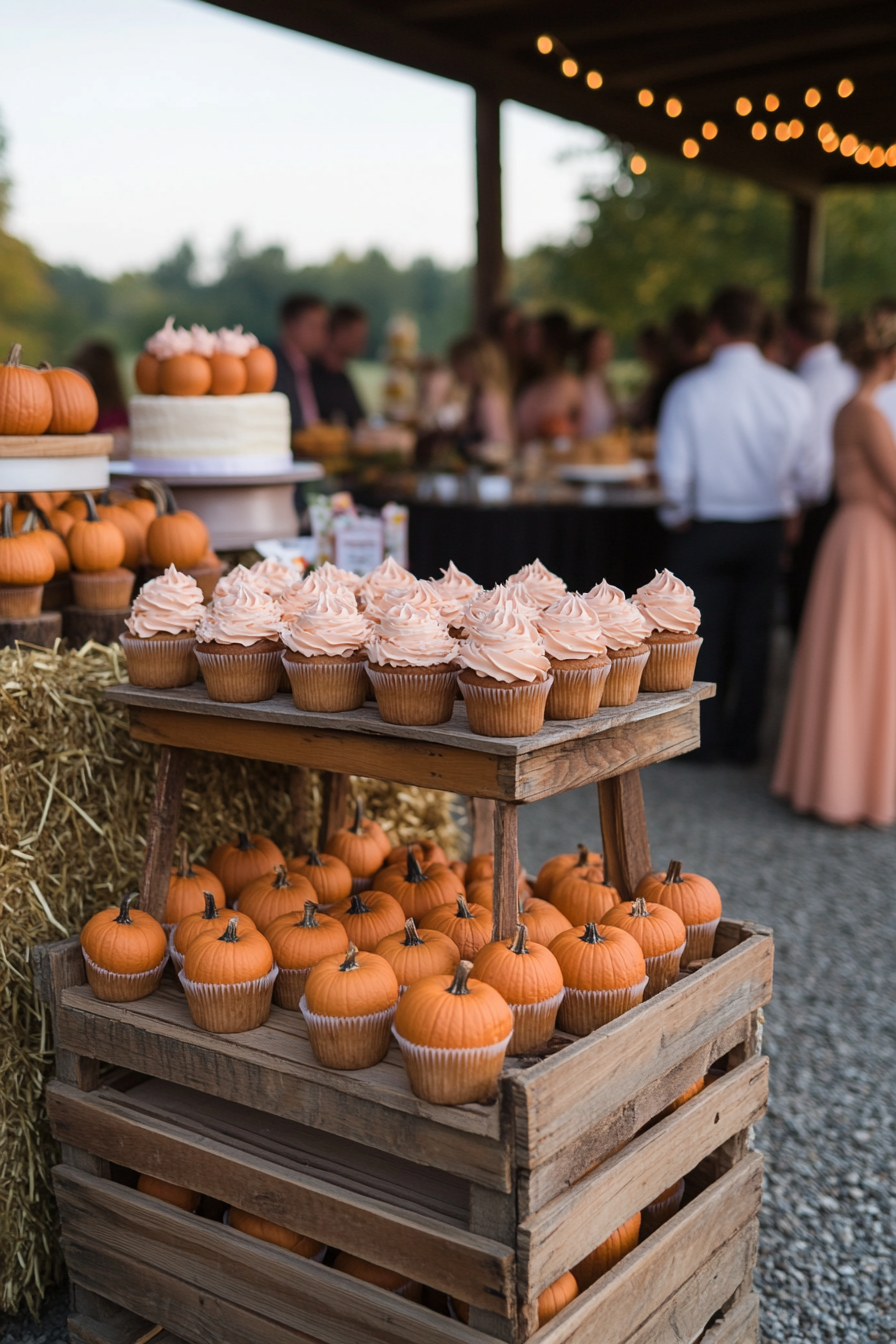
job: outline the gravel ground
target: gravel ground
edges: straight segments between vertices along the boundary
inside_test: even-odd
[[[766,1156],[766,1183],[757,1287],[763,1292],[763,1329],[767,1344],[864,1344],[868,1341],[896,1341],[896,1144],[896,1008],[892,991],[896,958],[896,932],[892,896],[896,866],[896,833],[859,828],[843,831],[795,816],[767,794],[768,759],[754,770],[697,766],[681,760],[652,767],[643,773],[648,821],[656,867],[675,857],[718,882],[728,915],[773,925],[776,937],[775,997],[766,1012],[765,1047],[772,1063],[772,1098],[768,1117],[757,1129],[757,1144]],[[583,840],[600,847],[595,790],[588,788],[526,808],[521,817],[521,854],[528,869],[535,871],[543,858]],[[26,1317],[8,1323],[3,1344],[66,1344],[64,1299],[58,1292],[48,1297],[46,1317],[36,1329]],[[778,705],[771,710],[767,739],[773,740]],[[782,685],[783,654],[775,684]]]

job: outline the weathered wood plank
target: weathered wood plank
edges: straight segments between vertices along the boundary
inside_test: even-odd
[[[494,862],[493,939],[498,940],[512,936],[518,924],[517,866],[518,860],[518,809],[516,804],[501,801],[495,804],[494,823]]]
[[[89,1099],[62,1084],[49,1085],[48,1106],[54,1134],[113,1162],[181,1184],[364,1258],[376,1257],[381,1264],[431,1286],[508,1317],[516,1310],[510,1246],[406,1210],[400,1210],[360,1193],[340,1190],[319,1179],[219,1141],[207,1134],[192,1135],[176,1124],[129,1114],[110,1097],[94,1093]]]
[[[768,1093],[768,1059],[759,1057],[740,1066],[631,1142],[572,1187],[522,1223],[518,1233],[520,1289],[530,1300],[607,1238],[632,1215],[653,1201],[722,1143],[759,1120],[765,1111]]]
[[[86,985],[86,972],[79,938],[75,936],[59,942],[39,945],[31,949],[31,958],[34,970],[36,988],[41,1001],[51,1009],[57,1077],[85,1091],[90,1091],[98,1086],[100,1065],[99,1061],[66,1049],[59,1036],[58,1019],[58,1004],[65,989]]]
[[[651,870],[651,860],[640,774],[636,769],[598,783],[598,793],[606,872],[622,899],[631,898],[640,879]]]
[[[494,843],[494,828],[495,800],[475,797],[470,799],[472,841],[471,854],[475,855],[488,852]]]
[[[318,849],[322,850],[333,833],[345,825],[349,793],[349,774],[338,774],[331,771],[322,771],[321,776],[321,789],[322,795],[321,818],[318,840]]]
[[[163,919],[167,897],[170,873],[176,844],[183,790],[186,774],[187,754],[182,745],[162,746],[159,759],[156,787],[148,824],[146,851],[141,886],[140,907],[159,921]]]
[[[516,1201],[513,1193],[505,1194],[471,1184],[469,1188],[469,1217],[471,1230],[506,1246],[515,1248],[517,1228]],[[472,1302],[469,1323],[472,1328],[494,1338],[511,1341],[517,1338],[515,1256],[512,1252],[511,1275],[512,1310],[505,1314],[498,1314],[494,1303]]]
[[[699,1344],[759,1344],[759,1295],[750,1291],[725,1312],[724,1318],[711,1327],[702,1338]]]
[[[79,1312],[68,1318],[69,1337],[73,1344],[151,1344],[174,1344],[172,1337],[164,1332],[162,1327],[119,1307],[108,1320],[99,1320]],[[80,1289],[85,1295],[88,1290]]]

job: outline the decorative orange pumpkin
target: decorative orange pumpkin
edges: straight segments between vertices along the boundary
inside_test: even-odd
[[[311,847],[306,855],[290,859],[287,864],[289,871],[299,874],[308,880],[316,892],[319,904],[329,906],[348,897],[351,893],[353,881],[351,871],[336,855],[320,854]]]
[[[70,497],[62,507],[62,511],[69,515],[75,521],[85,521],[88,516],[88,512],[87,505],[85,501],[84,492],[80,492]]]
[[[209,392],[212,381],[212,370],[208,359],[194,353],[185,353],[161,360],[159,371],[159,390],[163,395],[196,397],[204,395]]]
[[[277,845],[265,836],[240,831],[235,839],[218,846],[209,858],[207,866],[221,881],[228,901],[233,902],[249,882],[286,863]]]
[[[53,414],[53,400],[49,385],[37,370],[20,364],[21,344],[14,344],[4,365],[0,366],[0,435],[40,435],[47,431]]]
[[[149,526],[158,515],[158,508],[156,503],[151,499],[143,497],[134,497],[122,501],[120,507],[136,516],[142,525],[145,536]]]
[[[52,404],[52,415],[47,431],[52,434],[85,434],[95,427],[99,411],[97,398],[93,387],[88,378],[76,370],[67,368],[53,368],[44,361],[39,368],[50,388]]]
[[[665,875],[655,873],[644,876],[634,893],[649,902],[659,903],[675,911],[681,919],[687,931],[687,942],[681,965],[688,965],[691,961],[707,959],[712,956],[714,937],[722,912],[722,901],[717,888],[710,880],[693,873],[682,873],[681,861],[672,860]]]
[[[543,1325],[550,1321],[572,1301],[578,1296],[579,1292],[578,1284],[572,1272],[568,1271],[550,1285],[539,1295],[537,1303],[538,1319],[539,1326]]]
[[[572,927],[569,921],[561,911],[546,901],[533,897],[520,897],[519,902],[519,923],[525,924],[531,941],[547,947],[558,934]]]
[[[333,906],[330,913],[343,924],[351,942],[362,951],[373,952],[380,941],[390,933],[394,933],[403,928],[406,914],[396,900],[387,893],[374,890],[366,890],[354,894]]]
[[[231,919],[236,918],[238,930],[255,929],[254,923],[247,915],[227,910],[224,906],[218,904],[216,895],[207,891],[204,895],[205,905],[201,912],[187,915],[178,922],[173,934],[172,945],[175,952],[179,954],[182,962],[187,949],[196,938],[204,936],[220,937],[226,928]]]
[[[101,502],[97,504],[97,511],[101,519],[112,523],[123,536],[125,543],[125,553],[123,563],[126,568],[136,570],[145,559],[146,549],[146,535],[147,529],[140,520],[139,516],[121,506],[108,502],[109,494],[105,491]]]
[[[30,532],[14,536],[11,505],[7,502],[3,507],[2,525],[0,525],[0,586],[31,587],[45,584],[53,578],[55,567],[49,549],[40,540],[38,534]]]
[[[144,350],[136,360],[134,370],[134,379],[139,392],[145,395],[158,395],[161,389],[160,378],[160,362],[157,357]]]
[[[533,894],[540,899],[548,900],[553,887],[570,869],[579,864],[601,869],[601,877],[603,873],[603,856],[598,852],[589,852],[584,844],[578,844],[576,853],[562,853],[549,858],[540,868],[533,887]]]
[[[269,924],[266,931],[277,964],[283,969],[307,971],[325,956],[345,952],[350,944],[344,925],[338,920],[321,912],[315,902],[307,900],[301,915],[296,911],[281,915]]]
[[[546,946],[529,942],[526,925],[519,923],[513,938],[485,944],[475,956],[472,975],[496,989],[512,1009],[514,1032],[507,1049],[508,1055],[532,1054],[546,1044],[553,1035],[564,986],[562,972],[556,959]]]
[[[48,513],[48,522],[53,531],[57,534],[64,540],[74,524],[75,519],[62,508],[57,508]]]
[[[641,1224],[641,1214],[639,1210],[571,1270],[582,1293],[613,1267],[627,1254],[637,1246]]]
[[[637,897],[632,901],[614,906],[603,915],[604,923],[628,932],[639,944],[644,955],[649,979],[645,999],[655,996],[673,982],[678,973],[687,938],[685,926],[675,911],[661,904],[645,902],[643,898]]]
[[[647,981],[645,960],[639,944],[631,935],[615,927],[590,923],[562,932],[551,942],[550,949],[560,966],[566,991],[557,1017],[560,1029],[578,1035],[585,1035],[612,1020],[642,1001]]]
[[[399,902],[406,916],[419,921],[429,910],[453,900],[458,895],[464,895],[463,890],[459,891],[456,877],[445,864],[438,862],[427,863],[422,869],[412,848],[406,855],[404,870],[397,866],[386,867],[373,878],[373,888],[389,893]]]
[[[575,865],[571,867],[554,883],[549,895],[550,902],[562,912],[573,926],[600,921],[605,911],[619,902],[619,892],[605,879],[603,864],[591,865],[587,862],[588,854],[583,848]]]
[[[178,510],[172,492],[164,486],[158,516],[150,523],[146,533],[146,547],[149,558],[153,565],[164,569],[173,563],[178,570],[185,571],[197,564],[209,548],[209,535],[205,524],[192,510]]]
[[[430,975],[453,974],[460,959],[458,949],[451,938],[433,929],[417,929],[413,918],[408,918],[402,931],[393,933],[380,940],[375,949],[376,953],[388,961],[394,971],[402,992],[410,985]]]
[[[124,897],[120,905],[107,908],[97,913],[85,925],[80,934],[81,946],[94,964],[103,970],[122,975],[142,974],[159,966],[166,954],[167,940],[163,926],[149,914],[133,907],[133,902],[139,898],[139,892],[133,892]]]
[[[71,567],[71,562],[68,550],[63,540],[50,526],[46,515],[42,510],[32,509],[22,528],[22,534],[34,533],[48,550],[53,561],[55,575],[68,573]]]
[[[244,358],[246,369],[246,379],[245,392],[254,394],[270,392],[274,387],[276,382],[277,370],[276,358],[271,350],[262,344],[253,348]]]
[[[444,850],[437,842],[428,840],[419,840],[407,845],[396,846],[391,849],[384,862],[384,868],[395,866],[406,867],[409,849],[413,851],[419,865],[424,868],[430,864],[437,863],[448,867],[448,860]]]
[[[267,976],[273,966],[273,955],[267,939],[256,928],[239,927],[238,917],[233,916],[228,920],[227,927],[219,937],[208,934],[194,938],[185,951],[183,972],[186,979],[199,983],[224,985],[243,984]]]
[[[494,852],[485,852],[471,857],[467,864],[466,869],[465,882],[469,884],[482,879],[494,879]],[[520,877],[524,877],[523,869],[521,863],[517,859],[517,871]]]
[[[308,900],[316,904],[316,892],[306,878],[287,869],[282,863],[261,877],[252,880],[240,891],[238,902],[239,910],[247,913],[262,933],[266,933],[269,924],[281,915],[299,912]]]
[[[383,830],[376,822],[363,816],[363,800],[359,795],[355,805],[355,819],[352,826],[337,830],[329,838],[324,846],[324,852],[334,855],[342,860],[355,878],[368,878],[373,876],[382,865],[391,847]]]
[[[470,880],[467,885],[466,894],[468,901],[479,904],[491,911],[494,907],[494,879],[493,875],[489,877],[478,877]],[[517,893],[520,898],[531,896],[531,890],[525,877],[520,869],[517,885]]]
[[[302,1010],[314,1056],[326,1067],[349,1070],[371,1067],[385,1058],[390,1046],[393,1010],[400,994],[393,969],[385,959],[371,952],[359,951],[350,943],[347,952],[324,957],[310,970],[306,983]]]
[[[208,390],[211,395],[224,395],[233,396],[242,394],[246,390],[247,378],[247,369],[244,359],[238,356],[218,351],[208,359],[211,370],[211,382]]]
[[[267,1242],[306,1258],[312,1258],[320,1253],[324,1248],[323,1244],[292,1230],[245,1211],[232,1207],[228,1211],[227,1221],[230,1226],[247,1235]]]
[[[93,498],[85,492],[82,496],[87,512],[86,519],[73,525],[66,539],[72,562],[76,569],[86,572],[103,572],[115,569],[122,565],[126,549],[124,537],[114,524],[100,518]]]
[[[448,865],[451,870],[459,879],[464,886],[466,882],[467,864],[463,861],[459,860],[452,860]]]
[[[491,940],[493,921],[492,912],[477,904],[468,904],[465,898],[461,896],[453,903],[443,905],[429,911],[420,921],[420,927],[434,929],[445,934],[454,941],[462,958],[472,960],[481,947]]]
[[[335,1257],[333,1268],[351,1276],[388,1291],[419,1300],[419,1295],[415,1290],[421,1288],[404,1274],[388,1269],[345,1252],[341,1252]]]
[[[691,1085],[686,1089],[676,1098],[660,1113],[659,1118],[663,1118],[674,1113],[679,1108],[684,1105],[694,1097],[704,1090],[706,1083],[705,1077],[701,1076]]]
[[[211,894],[218,909],[226,906],[226,897],[222,884],[212,871],[201,866],[194,868],[191,863],[186,840],[181,843],[180,865],[171,869],[163,923],[177,924],[187,916],[204,913],[207,893]]]
[[[188,1212],[196,1212],[201,1199],[200,1193],[155,1177],[142,1174],[138,1178],[137,1187],[138,1191]]]

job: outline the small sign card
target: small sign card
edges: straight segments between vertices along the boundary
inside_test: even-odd
[[[333,519],[333,531],[336,566],[359,575],[364,575],[381,563],[384,557],[384,524],[380,517],[356,517],[345,514]]]

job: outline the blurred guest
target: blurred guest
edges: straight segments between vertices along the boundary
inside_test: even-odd
[[[660,516],[674,532],[670,561],[675,573],[694,589],[702,616],[698,678],[717,683],[717,696],[702,705],[700,760],[713,761],[723,756],[743,765],[754,761],[758,753],[758,736],[764,703],[771,621],[785,519],[797,513],[812,463],[810,436],[811,405],[808,391],[796,376],[764,359],[757,347],[763,313],[760,297],[747,288],[731,287],[719,291],[710,306],[708,333],[713,352],[709,365],[684,374],[672,385],[664,401],[659,426],[657,466],[666,501]]]
[[[116,430],[128,428],[129,420],[115,353],[111,346],[104,342],[86,341],[71,357],[71,366],[86,376],[92,385],[97,398],[99,412],[94,432],[101,433],[112,433]]]
[[[809,812],[835,824],[889,826],[896,820],[896,440],[875,395],[896,377],[896,313],[876,312],[865,322],[849,353],[859,372],[859,391],[838,413],[833,428],[835,485],[839,506],[821,542],[798,641],[778,758],[772,784],[773,791],[789,800],[796,812]]]
[[[487,320],[485,334],[503,353],[511,381],[511,386],[516,386],[520,364],[520,337],[522,321],[522,314],[518,306],[512,301],[499,304],[494,307]]]
[[[328,317],[326,305],[320,297],[312,294],[296,294],[286,298],[281,305],[279,342],[273,347],[277,362],[277,378],[274,389],[284,393],[289,399],[293,432],[312,425],[321,419],[312,379],[311,362],[322,354],[327,344],[328,330]]]
[[[586,438],[598,436],[610,432],[618,417],[618,407],[607,383],[605,372],[615,353],[614,338],[607,327],[596,325],[587,328],[580,333],[579,340],[580,364],[582,379],[582,410],[579,431]]]
[[[824,532],[834,514],[835,502],[833,491],[834,459],[833,425],[838,411],[854,394],[858,380],[855,368],[844,360],[834,340],[836,321],[834,311],[824,299],[805,296],[790,303],[785,312],[785,332],[789,363],[808,388],[812,402],[811,434],[814,463],[807,508],[802,518],[799,537],[793,549],[788,580],[788,607],[789,623],[794,637],[798,632],[814,562]]]
[[[519,439],[524,442],[540,437],[554,438],[578,433],[582,409],[582,381],[568,369],[567,362],[572,352],[573,332],[569,318],[562,311],[553,311],[543,315],[537,322],[538,346],[533,342],[533,348],[540,348],[540,372],[518,397],[515,414]]]
[[[769,362],[788,367],[790,363],[787,344],[785,323],[783,315],[777,309],[767,308],[764,314],[758,342],[761,353]]]
[[[472,335],[455,342],[450,348],[449,357],[456,380],[470,393],[466,413],[458,429],[459,445],[465,456],[494,465],[505,464],[513,455],[513,436],[510,379],[504,353],[496,343],[480,336]]]
[[[349,361],[360,357],[368,349],[369,323],[364,309],[352,303],[341,303],[334,306],[329,318],[327,341],[322,354],[311,362],[311,378],[320,418],[331,423],[343,423],[353,429],[364,416],[364,410],[346,367]]]
[[[710,351],[707,335],[707,320],[705,314],[692,305],[681,305],[671,314],[666,335],[662,366],[653,381],[649,384],[644,396],[640,422],[647,427],[655,427],[658,422],[663,399],[672,383],[684,373],[704,364],[709,357]]]

